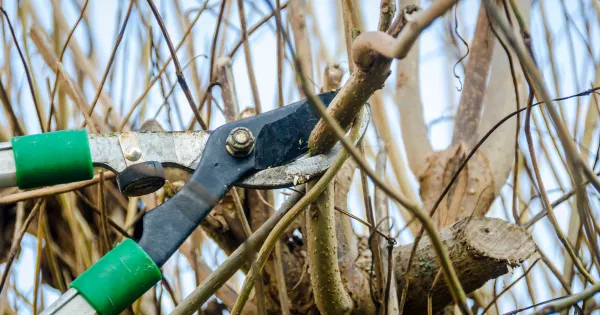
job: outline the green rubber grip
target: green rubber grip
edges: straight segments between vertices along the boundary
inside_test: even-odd
[[[126,239],[114,248],[71,283],[70,287],[76,289],[95,310],[101,315],[119,314],[163,278],[159,268],[139,245],[130,239]]]
[[[83,130],[65,130],[40,134],[15,137],[11,140],[15,160],[17,184],[19,188],[24,189],[74,182],[91,179],[94,174],[87,132]]]

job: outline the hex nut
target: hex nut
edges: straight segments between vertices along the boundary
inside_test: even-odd
[[[235,127],[230,133],[226,140],[226,149],[232,156],[237,157],[244,157],[249,155],[253,151],[255,139],[252,133],[248,128],[242,127]]]

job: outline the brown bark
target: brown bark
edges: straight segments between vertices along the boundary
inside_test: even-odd
[[[526,230],[496,218],[474,217],[464,219],[440,231],[442,239],[448,249],[451,260],[466,293],[472,292],[490,280],[505,274],[531,256],[536,250],[536,246],[531,236]],[[436,256],[428,237],[424,236],[419,245],[413,263],[404,314],[427,314],[427,297],[431,296],[433,300],[433,315],[453,301],[451,295],[441,275],[433,288],[431,287],[440,269]],[[404,287],[404,275],[413,244],[398,247],[394,254],[396,279],[399,288]]]
[[[361,27],[358,14],[358,9],[355,0],[341,0],[342,15],[344,28],[344,34],[345,42],[347,53],[348,60],[352,60],[352,44],[354,40],[357,36],[361,34]],[[349,61],[349,67],[350,73],[353,73],[355,68],[355,64]]]
[[[328,106],[328,113],[339,122],[342,127],[348,127],[356,115],[374,92],[382,88],[386,80],[391,73],[390,66],[392,60],[381,55],[372,52],[368,52],[363,54],[353,56],[353,60],[356,66],[349,79]],[[309,149],[312,154],[319,154],[328,151],[338,140],[333,132],[322,119],[313,130],[309,139]],[[406,24],[406,16],[418,10],[415,6],[408,6],[402,11],[403,17],[402,25]]]
[[[464,141],[468,147],[472,147],[477,141],[477,131],[483,106],[483,99],[486,89],[486,83],[491,63],[492,56],[495,41],[495,37],[490,28],[485,6],[481,5],[476,26],[475,31],[471,44],[471,48],[467,66],[465,70],[465,82],[456,116],[452,144],[457,144],[461,141]]]
[[[337,243],[336,233],[334,233],[335,228],[334,203],[334,184],[330,183],[326,189],[306,211],[306,230],[307,248],[308,252],[307,259],[309,265],[311,284],[316,305],[321,313],[326,314],[348,314],[352,309],[352,301],[342,282],[342,280],[339,270]]]
[[[357,238],[354,232],[350,218],[344,214],[336,210],[335,216],[336,220],[336,225],[335,230],[338,243],[338,259],[352,261],[358,256]],[[351,186],[354,173],[356,169],[356,163],[354,160],[348,159],[336,177],[334,184],[334,203],[337,208],[344,210],[348,210],[347,196]]]
[[[313,81],[313,62],[311,45],[310,40],[306,26],[306,0],[290,0],[290,5],[288,10],[290,22],[293,31],[293,35],[297,58],[299,59],[303,75],[308,81]],[[299,88],[301,94],[304,98],[303,88]]]
[[[237,93],[235,88],[232,69],[232,62],[230,57],[220,57],[216,62],[215,76],[220,85],[224,105],[223,109],[223,113],[227,122],[229,122],[237,120],[240,110],[237,99],[236,94]]]

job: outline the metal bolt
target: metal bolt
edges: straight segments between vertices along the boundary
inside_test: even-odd
[[[127,149],[125,155],[126,159],[130,161],[136,161],[140,159],[142,154],[140,148],[136,147],[131,147]]]
[[[226,149],[232,156],[237,157],[243,157],[249,155],[252,151],[254,147],[254,143],[255,139],[251,131],[244,127],[237,127],[232,130],[227,138],[226,143]]]

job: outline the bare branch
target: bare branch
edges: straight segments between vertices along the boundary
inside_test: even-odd
[[[2,6],[0,6],[0,11],[4,16],[9,26],[10,32],[14,41],[15,46],[21,59],[28,83],[29,88],[34,105],[37,113],[38,121],[40,125],[41,130],[44,131],[45,129],[43,113],[43,110],[38,103],[37,95],[36,95],[34,87],[34,83],[28,66],[22,51],[16,37],[16,35],[9,17],[8,15]]]
[[[483,134],[495,124],[499,117],[503,117],[526,103],[527,97],[527,87],[523,72],[516,61],[510,50],[505,51],[503,45],[495,44],[489,81],[483,101],[484,105],[483,113],[477,134],[478,136]],[[498,196],[510,173],[515,154],[515,138],[519,120],[515,118],[501,126],[491,138],[482,145],[481,152],[489,159],[495,183],[495,192]],[[529,16],[530,2],[522,0],[517,1],[526,18]],[[511,70],[510,60],[512,60],[513,69]],[[515,79],[511,74],[514,69]],[[495,31],[498,26],[494,26]]]
[[[258,91],[253,65],[250,44],[248,40],[248,34],[246,24],[246,19],[244,9],[244,0],[239,0],[237,1],[241,27],[242,31],[242,37],[244,49],[245,57],[246,64],[253,98],[254,102],[254,106],[258,114],[262,112],[262,108]]]
[[[353,60],[359,65],[368,65],[369,61],[365,59],[372,50],[388,58],[392,58],[401,59],[405,58],[420,34],[425,29],[437,18],[442,15],[455,4],[458,0],[435,0],[427,10],[415,14],[415,17],[410,17],[405,31],[401,32],[397,38],[395,38],[383,32],[366,32],[357,37],[352,49],[353,51]]]
[[[20,192],[5,196],[0,198],[0,205],[10,204],[22,201],[39,197],[50,196],[63,193],[74,190],[93,185],[98,183],[100,179],[100,175],[95,175],[93,179],[72,183],[59,185],[43,188],[25,191]],[[104,173],[104,179],[111,179],[115,177],[115,174],[108,171]]]
[[[347,314],[353,309],[353,303],[344,286],[340,275],[337,248],[337,239],[335,231],[334,206],[334,187],[333,183],[329,183],[323,192],[319,195],[314,203],[310,205],[305,218],[306,222],[307,258],[309,264],[312,287],[316,305],[318,306],[320,312],[324,314]],[[313,187],[309,183],[309,190]]]
[[[345,40],[348,60],[352,60],[352,45],[355,38],[361,34],[362,30],[361,24],[359,18],[357,6],[355,2],[356,0],[341,0],[342,14],[344,29]],[[349,61],[350,74],[354,72],[355,64]]]
[[[487,15],[485,6],[481,4],[471,45],[470,54],[465,72],[466,73],[464,86],[456,115],[452,143],[454,145],[458,144],[463,140],[469,148],[473,146],[477,140],[476,132],[479,125],[489,70],[496,40],[490,29],[490,24]]]
[[[401,128],[407,160],[410,168],[416,177],[422,170],[424,160],[423,157],[427,156],[433,151],[429,140],[428,131],[424,118],[423,107],[420,96],[419,73],[419,46],[415,44],[405,58],[397,62],[396,75],[396,103],[400,112]],[[392,165],[398,181],[403,181],[403,179],[398,178],[400,173],[399,166],[395,165],[396,155],[392,150],[388,148]],[[389,139],[385,139],[387,147],[393,146],[397,152],[396,144]],[[412,0],[403,2],[416,5],[419,1]]]
[[[208,125],[204,122],[199,112],[190,90],[186,81],[176,53],[176,49],[174,47],[172,43],[168,32],[160,14],[153,1],[151,0],[147,0],[148,3],[162,32],[174,62],[174,65],[176,69],[176,74],[178,82],[184,92],[185,95],[193,113],[196,119],[199,123],[203,130],[208,129]]]
[[[293,31],[294,42],[297,55],[300,61],[303,76],[307,78],[311,81],[313,80],[313,62],[311,45],[310,40],[306,26],[306,0],[290,0],[290,4],[288,10],[291,27]],[[299,88],[301,96],[305,96],[301,88]]]
[[[449,255],[458,277],[466,292],[471,292],[479,288],[488,281],[506,273],[512,268],[529,258],[536,251],[536,246],[531,236],[523,229],[504,221],[494,218],[474,217],[464,219],[440,231],[442,240],[449,251]],[[410,279],[411,285],[408,292],[406,305],[404,310],[406,314],[427,314],[427,295],[431,291],[433,299],[433,315],[453,301],[443,280],[438,282],[432,287],[439,269],[429,238],[423,238],[419,244],[416,254],[416,259],[419,263],[414,266]],[[394,252],[395,266],[395,274],[399,288],[404,286],[404,279],[412,244],[398,247]]]
[[[226,121],[231,122],[237,120],[240,109],[237,100],[237,94],[232,71],[231,58],[227,57],[221,57],[216,60],[216,80],[220,83],[220,87],[222,92],[223,104],[224,104],[223,109]]]
[[[328,106],[328,113],[338,121],[343,128],[347,127],[366,101],[376,90],[381,89],[389,74],[390,58],[404,58],[422,31],[454,4],[455,0],[440,0],[434,2],[430,8],[423,12],[415,13],[416,9],[414,6],[409,6],[402,11],[401,23],[398,29],[400,33],[397,39],[392,36],[396,34],[389,35],[383,32],[371,32],[363,33],[354,40],[352,47],[352,59],[357,67],[348,81]],[[333,132],[322,119],[314,129],[309,139],[309,149],[312,155],[328,151],[336,142]]]
[[[391,24],[394,16],[396,12],[396,0],[381,0],[380,7],[380,16],[378,28],[379,31],[387,31]]]

